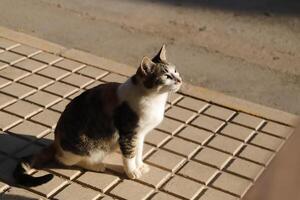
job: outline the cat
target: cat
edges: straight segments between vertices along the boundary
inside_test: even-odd
[[[168,62],[166,58],[166,49],[164,44],[157,54],[151,59],[147,57],[143,58],[135,74],[122,84],[118,83],[108,83],[99,85],[91,89],[87,90],[72,100],[66,107],[59,119],[54,132],[55,138],[52,144],[36,154],[25,157],[18,163],[13,174],[17,184],[25,186],[35,186],[43,184],[49,181],[54,177],[51,173],[40,177],[34,177],[26,173],[32,168],[39,168],[51,161],[57,161],[62,164],[67,166],[71,166],[75,165],[88,170],[99,172],[105,172],[105,166],[102,162],[103,158],[114,150],[119,149],[122,155],[124,170],[128,177],[132,179],[138,178],[149,171],[149,166],[143,162],[142,156],[144,140],[145,136],[162,122],[164,115],[165,107],[169,93],[178,91],[182,84],[182,80],[174,65]]]

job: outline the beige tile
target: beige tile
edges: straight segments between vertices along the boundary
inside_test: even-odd
[[[235,138],[241,140],[245,142],[248,141],[255,132],[253,129],[251,129],[238,125],[232,123],[228,123],[221,131],[222,134]]]
[[[273,158],[274,154],[273,152],[267,150],[251,145],[247,145],[243,150],[243,151],[239,153],[239,155],[240,157],[248,159],[259,163],[264,165],[268,165],[272,158]]]
[[[1,76],[7,79],[14,81],[16,81],[29,75],[30,73],[26,71],[10,66],[5,68],[0,71],[0,76]]]
[[[167,142],[163,147],[164,149],[168,149],[169,150],[177,153],[187,157],[188,158],[192,157],[197,151],[200,147],[200,145],[175,137],[174,138]]]
[[[125,82],[128,78],[126,76],[122,76],[114,73],[110,73],[110,74],[101,79],[101,81],[110,82],[116,82],[121,83]]]
[[[22,121],[22,119],[13,115],[0,111],[0,128],[1,130],[5,130]]]
[[[69,71],[74,72],[84,67],[84,64],[74,61],[68,59],[64,59],[60,61],[54,64],[54,65]]]
[[[154,166],[149,165],[150,167],[150,171],[147,173],[142,175],[142,177],[138,179],[141,181],[151,185],[156,188],[159,188],[171,175],[171,173],[165,170],[158,168]]]
[[[255,137],[251,140],[251,143],[257,145],[271,150],[278,151],[283,144],[284,142],[284,140],[276,137],[261,133],[256,134],[258,135],[253,136]]]
[[[213,132],[216,132],[218,129],[224,125],[224,122],[220,120],[209,117],[207,116],[201,115],[193,121],[192,124],[205,129],[209,130]]]
[[[155,150],[155,147],[151,145],[147,144],[144,144],[143,151],[143,159],[146,157]]]
[[[153,191],[153,189],[145,185],[143,185],[139,183],[134,182],[130,180],[124,180],[124,181],[118,184],[110,193],[118,197],[120,197],[124,199],[137,200],[143,200],[150,196]]]
[[[27,57],[24,57],[18,54],[12,52],[6,51],[1,53],[0,54],[0,61],[2,61],[11,65],[13,65],[13,64],[18,62],[26,58]]]
[[[233,155],[235,155],[240,149],[243,145],[243,143],[239,141],[233,139],[220,135],[216,135],[208,144],[208,146],[218,149],[222,151],[224,151]]]
[[[89,200],[93,200],[98,199],[101,195],[102,194],[98,192],[89,188],[87,188],[75,183],[72,183],[69,185],[53,197],[54,199],[65,200],[72,200],[76,199]]]
[[[0,69],[2,69],[9,66],[8,64],[1,61],[0,62]],[[0,51],[1,53],[1,48]]]
[[[202,145],[208,141],[208,139],[212,137],[214,135],[211,132],[201,129],[190,126],[188,126],[185,128],[176,135],[178,136],[187,139],[200,144]]]
[[[163,121],[157,128],[163,131],[165,131],[173,135],[181,129],[184,125],[184,124],[175,120],[168,118],[165,117],[163,120]]]
[[[76,72],[79,74],[80,74],[96,79],[98,79],[106,75],[107,73],[108,75],[108,72],[98,68],[90,66],[88,66],[84,67],[85,68],[79,70],[79,71]]]
[[[4,109],[6,111],[14,114],[24,118],[27,118],[33,115],[42,110],[42,108],[38,106],[31,103],[26,102],[24,101],[20,100],[15,103],[9,106]]]
[[[2,200],[31,200],[44,199],[44,198],[36,194],[24,189],[15,187],[11,187],[10,189],[6,191],[3,195],[0,195]]]
[[[39,91],[28,97],[26,97],[26,100],[31,102],[35,103],[44,107],[48,107],[54,104],[60,100],[61,100],[61,98],[52,94],[43,91]]]
[[[105,173],[93,172],[90,171],[86,172],[78,178],[76,179],[79,181],[93,187],[101,190],[101,192],[106,192],[110,187],[114,185],[120,180],[118,176],[104,172]]]
[[[163,189],[168,192],[175,194],[187,199],[195,199],[196,196],[200,193],[203,188],[203,185],[194,181],[178,176],[174,176],[164,187]]]
[[[38,49],[36,49],[36,48],[25,45],[21,45],[16,47],[12,49],[11,50],[11,51],[22,55],[25,56],[29,57],[38,53],[42,51]]]
[[[226,193],[219,190],[214,189],[212,188],[208,188],[205,192],[200,198],[199,200],[238,200],[239,198]]]
[[[220,169],[221,169],[228,163],[231,158],[231,156],[227,154],[213,149],[207,148],[203,148],[194,158],[194,159],[208,164],[216,167]]]
[[[61,58],[63,57],[56,56],[56,55],[44,52],[42,52],[38,54],[33,56],[32,58],[45,63],[49,64],[53,64],[63,59]]]
[[[54,134],[51,130],[51,132],[47,134],[38,140],[37,143],[42,145],[45,146],[49,146],[54,140]]]
[[[59,176],[54,176],[54,178],[50,181],[46,183],[35,187],[31,187],[32,190],[48,198],[54,194],[57,191],[61,188],[68,183],[67,181],[63,179],[58,177]],[[50,173],[41,170],[34,174],[33,176],[42,176]]]
[[[93,79],[85,77],[85,76],[80,75],[76,74],[72,74],[72,75],[66,77],[61,80],[63,82],[73,85],[77,87],[82,88],[92,83],[93,81]]]
[[[167,102],[171,104],[174,104],[180,100],[183,96],[177,93],[170,93],[168,97],[168,98]]]
[[[46,109],[44,110],[40,113],[36,115],[31,118],[32,120],[40,123],[50,127],[53,128],[54,128],[60,116],[60,113],[59,113],[49,110]]]
[[[80,170],[73,166],[69,167],[63,166],[59,166],[57,167],[53,166],[55,167],[50,169],[51,171],[56,173],[62,176],[68,178],[66,179],[72,180],[79,176],[79,175],[83,173]],[[49,142],[50,144],[50,141],[46,141]]]
[[[218,172],[218,170],[209,166],[193,161],[191,161],[189,162],[177,173],[185,177],[199,181],[207,185],[215,176]]]
[[[206,109],[204,113],[211,116],[227,121],[236,113],[233,111],[219,106],[214,105],[210,106],[207,110]]]
[[[173,172],[177,169],[185,162],[185,158],[181,156],[174,154],[164,150],[161,149],[159,150],[150,156],[151,157],[147,159],[147,163],[148,162],[152,164],[163,168],[169,170]],[[163,158],[165,159],[162,159]]]
[[[17,83],[13,83],[5,87],[0,90],[2,92],[18,98],[23,98],[35,92],[36,90],[33,88],[26,86],[22,84]]]
[[[4,87],[11,83],[12,81],[9,80],[5,78],[0,77],[0,88]]]
[[[196,116],[196,113],[192,112],[193,111],[188,110],[175,106],[174,106],[166,112],[165,115],[176,119],[186,123],[188,122]]]
[[[5,49],[7,50],[15,47],[19,45],[20,44],[14,41],[10,40],[9,40],[5,38],[0,37],[0,49]]]
[[[145,141],[146,142],[151,144],[157,147],[159,147],[163,144],[169,139],[171,138],[171,136],[165,133],[158,130],[154,130],[152,131],[146,136]]]
[[[0,136],[0,151],[8,154],[12,154],[25,147],[29,142],[25,140],[19,138],[15,136],[9,135],[11,134],[1,133]]]
[[[188,97],[184,97],[181,101],[176,104],[193,110],[197,112],[200,112],[209,105],[208,103],[200,100],[195,99]]]
[[[65,108],[70,102],[71,101],[67,99],[63,99],[63,100],[56,104],[52,106],[51,105],[51,109],[52,109],[59,112],[63,112]]]
[[[10,129],[9,130],[9,131],[22,137],[24,137],[31,140],[34,140],[43,136],[49,132],[50,132],[50,129],[44,126],[28,121],[23,121],[23,122],[14,127]]]
[[[160,191],[154,195],[151,199],[152,200],[179,200],[182,198],[178,198],[170,194],[163,192]]]
[[[17,100],[17,99],[14,98],[10,96],[3,94],[0,93],[0,108],[6,107],[7,105],[11,104]]]
[[[27,71],[32,72],[36,72],[46,67],[47,65],[47,64],[40,62],[30,59],[26,59],[24,60],[23,60],[14,64],[14,66],[16,66]]]
[[[224,172],[214,181],[212,185],[217,188],[224,190],[242,197],[250,187],[252,183],[251,182],[251,181],[244,179],[234,175],[229,174]]]
[[[244,160],[239,158],[237,158],[225,169],[228,171],[245,177],[249,178],[253,180],[256,180],[262,172],[264,168],[262,166],[249,161]]]
[[[24,84],[32,87],[37,89],[41,89],[54,82],[54,81],[50,79],[36,74],[33,74],[24,78],[19,81],[20,82]]]
[[[257,117],[253,116],[243,113],[238,113],[238,115],[234,117],[232,121],[233,121],[240,124],[256,129],[257,128],[264,122],[264,120]]]
[[[82,94],[82,93],[86,90],[80,89],[78,90],[74,93],[66,97],[69,99],[70,100],[71,100],[78,96]]]
[[[293,130],[293,128],[287,126],[272,122],[267,122],[267,123],[262,129],[262,131],[275,135],[280,137],[287,138],[292,134]]]
[[[44,90],[57,95],[61,97],[66,97],[74,93],[78,90],[76,87],[63,83],[59,82],[55,82],[55,83],[45,88],[44,89]]]
[[[71,73],[67,71],[56,67],[50,66],[47,67],[39,71],[38,70],[38,74],[51,78],[57,80],[61,79],[65,77]]]
[[[104,82],[99,81],[95,81],[91,84],[90,84],[83,89],[87,89],[85,90],[90,89],[100,85],[100,84],[104,84]]]

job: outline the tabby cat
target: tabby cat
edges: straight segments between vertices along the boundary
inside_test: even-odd
[[[57,161],[63,165],[70,166],[76,165],[85,169],[104,173],[105,167],[102,161],[105,156],[111,152],[119,148],[122,154],[124,170],[128,177],[134,179],[149,171],[149,167],[143,162],[142,157],[144,139],[147,134],[162,122],[166,103],[169,92],[176,92],[182,84],[182,80],[174,65],[167,62],[165,44],[156,55],[152,60],[145,56],[142,60],[140,65],[135,74],[124,83],[112,83],[102,84],[86,91],[72,100],[66,107],[59,119],[55,131],[55,139],[53,143],[37,154],[24,157],[17,166],[13,174],[17,184],[28,186],[36,186],[47,182],[53,178],[53,175],[49,174],[39,177],[34,177],[26,173],[32,168],[39,168],[43,165],[51,161]]]

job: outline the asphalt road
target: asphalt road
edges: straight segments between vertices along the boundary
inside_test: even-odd
[[[167,48],[169,60],[176,64],[185,81],[190,83],[222,92],[234,96],[300,115],[300,3],[295,0],[256,0],[250,1],[242,0],[225,1],[217,0],[207,1],[151,0],[112,0],[108,1],[92,0],[0,0],[0,25],[54,42],[72,48],[76,48],[137,67],[143,55],[151,56],[163,43],[167,43]]]

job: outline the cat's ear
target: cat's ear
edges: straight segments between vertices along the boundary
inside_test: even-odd
[[[155,63],[151,61],[151,59],[145,56],[142,60],[140,66],[137,71],[137,75],[138,74],[142,76],[146,76],[152,73],[154,68],[156,64]]]
[[[159,51],[156,56],[153,57],[152,61],[156,63],[163,62],[167,62],[166,53],[166,46],[164,43],[163,45]]]

